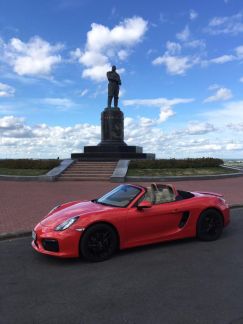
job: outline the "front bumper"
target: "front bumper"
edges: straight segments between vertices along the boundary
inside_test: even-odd
[[[79,245],[80,239],[82,232],[77,231],[74,229],[69,229],[62,231],[55,231],[49,227],[45,227],[39,224],[35,228],[33,232],[35,233],[36,237],[33,238],[32,242],[32,246],[37,252],[45,254],[64,258],[79,257]]]

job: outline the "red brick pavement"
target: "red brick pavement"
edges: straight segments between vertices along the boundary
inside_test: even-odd
[[[69,201],[95,198],[99,196],[115,186],[115,183],[104,182],[22,182],[0,181],[0,233],[8,233],[18,231],[27,231],[32,229],[36,223],[40,221],[47,212],[56,205]],[[230,204],[243,204],[243,177],[238,178],[231,178],[216,180],[185,181],[173,182],[178,188],[193,191],[212,191],[222,193]],[[147,183],[143,185],[149,185]]]

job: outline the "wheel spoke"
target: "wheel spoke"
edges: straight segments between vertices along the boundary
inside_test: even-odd
[[[109,253],[109,252],[111,245],[111,233],[108,231],[101,231],[93,234],[90,238],[88,242],[88,247],[91,253],[96,255],[97,256],[104,256]]]
[[[202,216],[200,227],[201,238],[207,240],[213,240],[219,237],[220,234],[223,226],[221,217],[217,212],[213,210],[214,211],[207,212],[203,215]]]

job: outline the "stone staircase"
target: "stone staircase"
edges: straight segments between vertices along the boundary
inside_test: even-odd
[[[58,179],[60,181],[109,181],[112,174],[117,164],[117,162],[105,161],[106,162],[92,161],[76,161],[67,169],[62,173]]]

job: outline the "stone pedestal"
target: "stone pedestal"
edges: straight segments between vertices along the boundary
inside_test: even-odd
[[[124,141],[124,115],[122,111],[118,108],[105,108],[103,112],[101,114],[101,142],[97,145],[101,146],[106,145],[117,145],[122,146],[127,144]]]
[[[74,159],[89,160],[95,160],[99,161],[106,160],[133,159],[155,159],[155,154],[143,153],[142,147],[138,146],[128,146],[124,141],[124,116],[122,111],[118,108],[105,108],[101,115],[101,142],[96,146],[84,146],[84,153],[72,153],[70,157]]]

